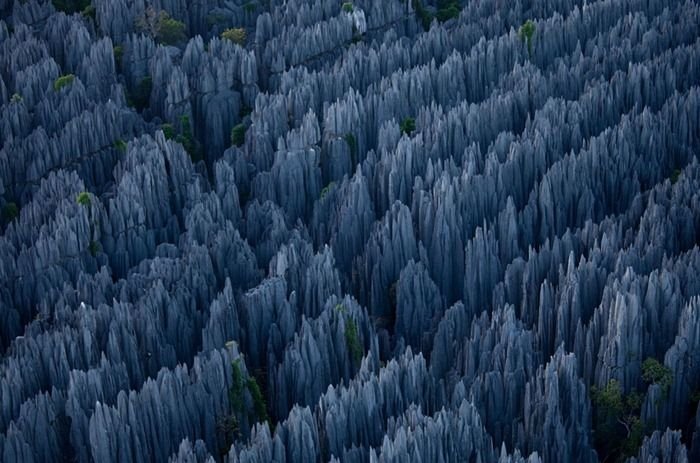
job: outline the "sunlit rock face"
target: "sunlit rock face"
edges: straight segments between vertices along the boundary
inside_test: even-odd
[[[473,462],[525,463],[620,461],[678,463],[700,461],[700,77],[700,6],[692,0],[354,0],[0,0],[0,462],[326,463]]]

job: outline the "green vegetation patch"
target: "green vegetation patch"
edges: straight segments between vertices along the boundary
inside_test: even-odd
[[[604,388],[599,389],[594,386],[591,390],[591,397],[594,408],[593,412],[593,424],[597,450],[602,460],[614,461],[619,460],[635,455],[644,438],[644,424],[640,418],[640,410],[642,402],[642,396],[635,391],[623,396],[621,385],[614,379],[609,381]]]
[[[660,386],[664,396],[667,396],[672,384],[673,378],[671,369],[662,364],[657,360],[650,357],[645,360],[642,365],[642,379],[646,382],[652,384],[657,384]]]
[[[353,133],[347,133],[344,138],[350,150],[351,157],[353,165],[355,165],[357,161],[358,148],[356,139]]]
[[[54,82],[53,86],[55,91],[57,91],[57,92],[61,90],[65,87],[71,85],[74,81],[75,77],[72,73],[67,75],[61,76],[57,78]]]
[[[536,30],[535,23],[531,20],[527,20],[519,29],[518,34],[521,40],[525,42],[527,46],[529,55],[533,54],[532,53],[532,40],[535,34]]]
[[[346,315],[345,322],[345,338],[349,353],[355,365],[359,365],[360,362],[364,354],[364,350],[360,342],[356,322],[350,317]]]
[[[423,6],[420,0],[412,0],[412,6],[421,23],[421,24],[425,31],[429,30],[433,19],[433,15]]]
[[[8,223],[15,219],[15,218],[19,216],[19,208],[15,202],[8,202],[3,206],[2,211],[2,217],[5,222]]]
[[[76,197],[76,201],[79,205],[86,206],[86,207],[90,205],[91,201],[90,196],[88,192],[80,192]]]
[[[139,83],[130,96],[131,103],[136,110],[141,111],[150,106],[150,98],[152,90],[152,76],[145,76]]]
[[[226,39],[231,41],[239,45],[244,45],[247,37],[247,33],[245,28],[230,28],[221,33],[221,39]]]
[[[231,145],[239,147],[243,145],[245,141],[246,126],[243,124],[238,124],[232,128],[231,133]]]
[[[438,9],[435,16],[438,21],[444,22],[450,19],[456,18],[460,15],[461,8],[458,1],[454,0],[442,0],[438,2]]]
[[[670,177],[670,180],[672,184],[675,184],[678,180],[681,174],[681,170],[677,169],[675,169],[672,173]]]
[[[82,9],[81,13],[84,17],[89,18],[93,20],[96,20],[96,9],[94,5],[90,4],[83,9]]]
[[[323,188],[320,193],[320,198],[323,199],[332,189],[335,185],[335,182],[331,182]]]
[[[406,117],[408,118],[403,119],[400,124],[400,128],[401,132],[405,134],[410,135],[415,131],[416,127],[415,123],[415,119],[410,117]]]
[[[135,25],[137,31],[150,35],[159,42],[166,45],[177,45],[187,39],[186,29],[186,25],[182,22],[171,17],[167,11],[163,10],[158,11],[152,7],[148,7],[141,16],[136,19]]]
[[[267,405],[256,379],[254,377],[250,376],[247,381],[247,388],[252,397],[256,418],[258,422],[270,421],[267,413]]]
[[[127,144],[124,140],[120,139],[118,139],[113,143],[113,147],[122,153],[125,153],[127,149]]]
[[[67,14],[71,14],[84,11],[91,6],[91,0],[52,0],[52,4],[56,10],[63,12]]]
[[[170,140],[174,139],[176,135],[175,130],[173,125],[169,123],[166,123],[161,125],[161,129],[166,139]]]
[[[99,242],[92,240],[89,244],[88,250],[93,257],[97,256],[97,255],[100,250],[100,246]]]
[[[121,68],[122,64],[124,50],[122,45],[117,45],[113,47],[113,51],[115,62],[117,68]]]

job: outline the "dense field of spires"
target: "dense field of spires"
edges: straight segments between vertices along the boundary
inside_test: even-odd
[[[539,462],[699,462],[700,453],[700,4],[689,0],[0,0],[0,461],[9,463],[78,462],[296,463]]]

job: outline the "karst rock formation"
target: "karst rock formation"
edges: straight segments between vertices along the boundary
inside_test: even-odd
[[[0,463],[420,463],[700,462],[700,2],[685,0],[0,0]]]

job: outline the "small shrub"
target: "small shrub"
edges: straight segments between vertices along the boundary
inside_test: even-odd
[[[57,92],[61,90],[65,87],[72,84],[74,81],[75,77],[72,73],[67,75],[61,76],[56,79],[53,86],[55,91]]]
[[[90,254],[94,257],[97,255],[100,250],[100,246],[99,242],[92,240],[89,244],[88,251],[89,249]]]
[[[81,13],[84,17],[89,18],[93,20],[96,20],[96,9],[94,5],[90,4],[89,3],[81,12]]]
[[[246,126],[243,124],[238,124],[232,128],[231,133],[231,145],[239,147],[243,145],[245,141]]]
[[[532,20],[528,20],[519,28],[518,35],[522,41],[526,42],[529,54],[532,55],[532,39],[534,35],[536,30],[536,26]]]
[[[171,140],[175,138],[176,134],[175,135],[175,130],[173,125],[169,123],[166,123],[161,125],[161,129],[166,139]]]
[[[79,205],[86,206],[86,207],[90,205],[91,201],[90,196],[88,192],[82,192],[77,195],[76,200],[76,201]]]
[[[113,47],[113,51],[115,62],[117,68],[121,68],[123,57],[123,55],[124,51],[123,46],[119,45]]]
[[[12,202],[7,202],[3,207],[2,212],[2,216],[5,222],[8,223],[15,219],[19,214],[19,209],[16,203]]]
[[[357,326],[353,319],[346,315],[345,322],[345,337],[348,350],[355,365],[358,365],[362,359],[364,351],[359,339]]]
[[[244,45],[247,37],[247,33],[245,28],[230,28],[221,33],[221,39],[226,39],[231,41],[239,45]]]
[[[18,103],[22,101],[22,97],[20,94],[16,93],[14,93],[11,98],[10,101],[12,103]]]
[[[697,404],[700,403],[700,389],[695,389],[690,393],[689,398],[689,402],[694,405],[696,405],[691,408],[695,409]]]
[[[141,80],[132,94],[130,100],[133,107],[139,111],[142,111],[150,105],[150,98],[152,90],[152,80],[151,76],[146,76]]]
[[[344,138],[350,150],[351,156],[353,160],[355,160],[357,156],[357,142],[355,136],[351,133],[347,133]]]
[[[414,131],[415,131],[416,126],[415,125],[415,121],[412,117],[408,117],[404,119],[403,119],[400,124],[400,129],[402,133],[409,135]]]
[[[193,162],[197,162],[203,158],[199,145],[194,138],[192,132],[188,115],[184,115],[180,117],[180,133],[175,140],[183,145],[183,146],[190,156]]]
[[[335,182],[331,182],[323,188],[320,193],[320,198],[323,199],[331,190],[335,185]]]
[[[350,2],[346,2],[342,4],[342,10],[347,13],[352,13],[354,9],[353,4]]]
[[[126,152],[127,148],[127,144],[124,140],[120,139],[118,139],[113,143],[113,147],[122,153]]]
[[[672,173],[670,177],[671,184],[675,184],[678,180],[681,174],[681,172],[679,169],[675,169]]]

